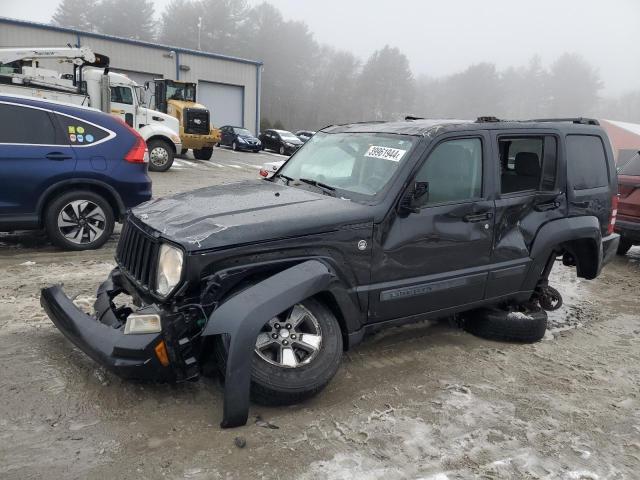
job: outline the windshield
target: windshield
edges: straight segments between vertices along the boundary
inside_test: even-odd
[[[234,128],[234,131],[236,135],[245,136],[252,136],[250,131],[246,130],[248,129],[238,128]]]
[[[634,155],[631,159],[620,168],[618,172],[621,175],[640,176],[640,152],[639,154]]]
[[[189,84],[171,83],[167,83],[167,88],[166,95],[168,100],[179,100],[186,101],[195,102],[196,95],[195,90],[195,85]]]
[[[410,152],[418,138],[402,135],[366,133],[347,133],[331,134],[320,132],[311,138],[282,168],[277,174],[283,174],[282,181],[287,182],[286,177],[296,180],[305,179],[321,183],[337,190],[339,195],[350,197],[350,193],[367,197],[374,196],[386,186],[404,161],[409,157]],[[290,182],[296,186],[300,183]]]
[[[283,141],[295,142],[299,142],[299,139],[293,133],[286,131],[282,131],[278,130],[277,132],[280,136]]]

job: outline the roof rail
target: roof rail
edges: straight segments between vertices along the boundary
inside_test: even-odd
[[[476,123],[494,123],[502,121],[496,117],[492,116],[482,116],[477,118]]]
[[[528,121],[535,122],[571,122],[575,124],[592,125],[600,125],[599,121],[596,119],[581,117],[574,118],[551,118],[533,119]]]
[[[420,117],[411,115],[408,115],[404,117],[405,121],[423,120],[425,119],[424,117]]]

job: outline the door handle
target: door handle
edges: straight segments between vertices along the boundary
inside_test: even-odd
[[[52,153],[48,153],[45,157],[50,160],[61,161],[69,159],[72,159],[72,156],[70,155],[59,152],[50,152]]]
[[[490,220],[493,216],[493,212],[485,212],[483,213],[477,213],[465,215],[463,218],[463,221],[472,223]]]
[[[547,202],[539,203],[534,206],[534,209],[539,212],[548,211],[556,209],[560,207],[561,203],[557,201],[550,201],[552,202]]]

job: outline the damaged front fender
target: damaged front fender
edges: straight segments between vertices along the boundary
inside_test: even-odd
[[[226,334],[230,337],[229,349],[226,370],[223,419],[220,426],[226,428],[244,425],[248,419],[251,366],[256,339],[262,328],[269,320],[293,305],[302,301],[327,289],[336,277],[327,265],[318,260],[310,260],[289,268],[270,277],[243,291],[225,302],[211,314],[203,332],[203,336]]]

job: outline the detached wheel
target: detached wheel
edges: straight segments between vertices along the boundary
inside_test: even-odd
[[[628,239],[624,237],[621,237],[616,251],[617,255],[623,256],[627,254],[630,249],[633,245],[633,243]]]
[[[266,323],[256,341],[251,376],[251,397],[255,402],[265,405],[288,405],[297,403],[311,397],[319,392],[326,386],[336,373],[340,364],[343,348],[341,331],[336,318],[326,306],[316,300],[308,299],[284,312]],[[216,350],[217,363],[223,376],[226,370],[226,362],[229,342],[228,337],[220,336],[217,341]]]
[[[168,142],[159,139],[148,142],[149,160],[149,171],[164,172],[170,169],[174,160],[174,154],[173,149]]]
[[[488,339],[511,342],[532,343],[539,341],[544,337],[547,326],[547,315],[545,311],[537,308],[523,312],[517,311],[511,312],[497,308],[478,310],[466,316],[464,323],[464,329],[477,336]]]
[[[108,202],[101,196],[90,191],[77,191],[63,194],[52,201],[48,206],[45,213],[45,228],[50,238],[55,245],[67,250],[87,250],[100,248],[107,241],[113,232],[115,220],[113,212]]]
[[[193,151],[194,155],[195,158],[201,160],[207,160],[211,159],[213,152],[213,148],[211,147],[207,147],[209,148],[204,148],[196,150]]]

